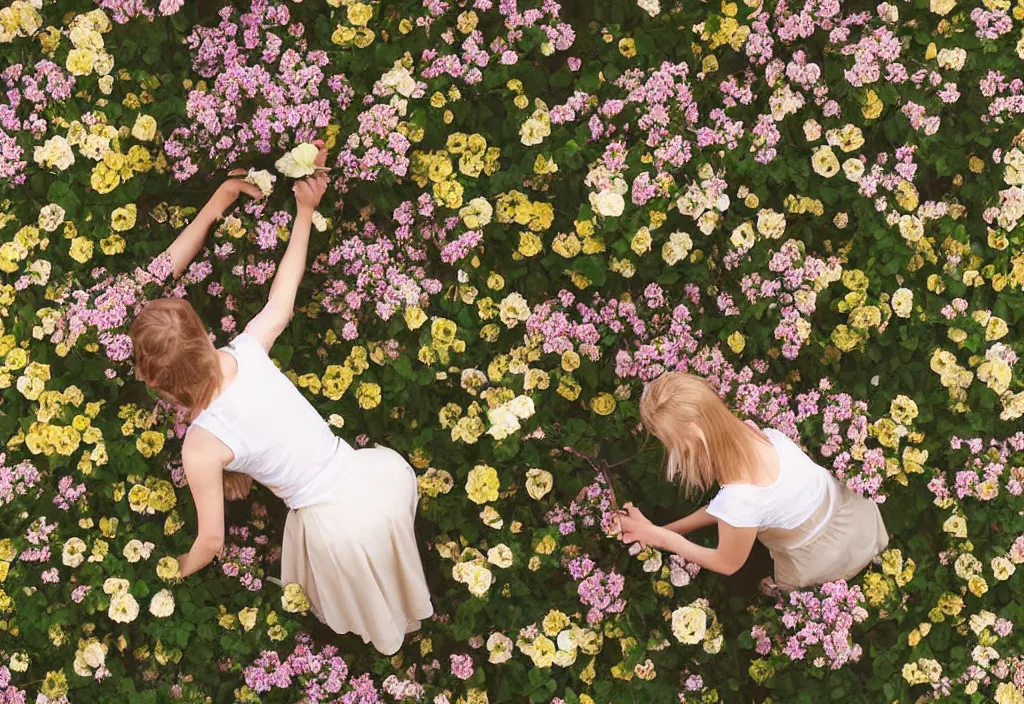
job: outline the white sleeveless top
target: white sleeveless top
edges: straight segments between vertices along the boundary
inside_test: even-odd
[[[827,498],[828,484],[836,480],[827,470],[818,465],[784,434],[774,429],[766,429],[762,431],[772,443],[779,457],[779,475],[773,484],[765,486],[746,484],[725,484],[706,508],[708,514],[736,528],[771,528],[794,529],[808,520]]]
[[[268,488],[292,509],[303,508],[323,501],[337,487],[346,459],[355,451],[348,443],[334,435],[330,427],[287,377],[275,366],[259,342],[250,333],[242,332],[224,349],[237,359],[237,376],[192,422],[213,434],[231,450],[234,456],[225,469],[246,474]]]

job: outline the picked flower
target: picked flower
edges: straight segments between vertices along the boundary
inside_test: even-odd
[[[265,196],[270,194],[277,179],[278,178],[266,170],[249,169],[244,179],[246,182],[256,186]]]
[[[320,150],[316,145],[309,143],[302,143],[292,149],[275,162],[275,168],[287,177],[297,179],[309,176],[320,170],[327,170],[316,165],[316,158]]]

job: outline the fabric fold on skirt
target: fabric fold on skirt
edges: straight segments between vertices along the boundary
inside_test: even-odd
[[[888,546],[889,538],[878,505],[874,502],[855,493],[844,485],[833,479],[822,505],[805,523],[792,530],[766,529],[759,532],[758,538],[771,552],[775,565],[775,583],[786,592],[842,579],[849,580],[870,564]]]
[[[355,633],[387,656],[399,651],[407,634],[418,630],[421,621],[434,614],[414,532],[414,522],[419,494],[414,470],[399,454],[387,448],[367,448],[348,455],[337,489],[320,504],[291,511],[286,522],[282,552],[282,583],[298,583],[304,587],[315,616],[339,634]]]

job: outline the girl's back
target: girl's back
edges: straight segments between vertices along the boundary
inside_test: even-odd
[[[337,486],[345,458],[355,451],[344,440],[336,436],[317,411],[273,363],[257,340],[250,333],[242,332],[224,349],[237,359],[237,376],[192,422],[212,433],[232,451],[234,458],[225,469],[250,475],[256,481],[268,487],[293,510],[314,504]]]

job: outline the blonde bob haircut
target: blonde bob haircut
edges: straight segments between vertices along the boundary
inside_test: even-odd
[[[219,391],[221,376],[217,353],[210,340],[205,326],[192,306],[182,299],[165,298],[148,302],[133,323],[129,332],[133,345],[136,376],[171,402],[188,409],[192,418],[208,405]]]
[[[752,476],[756,461],[755,442],[762,441],[758,432],[734,415],[714,390],[702,378],[683,372],[666,372],[645,387],[640,403],[640,416],[645,428],[662,442],[666,449],[665,474],[669,481],[679,483],[683,491],[690,495],[702,494],[715,484],[741,483]]]

